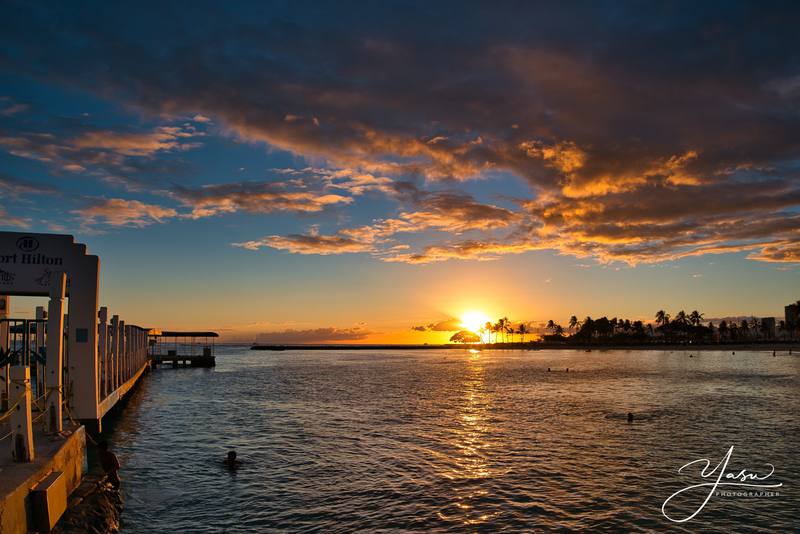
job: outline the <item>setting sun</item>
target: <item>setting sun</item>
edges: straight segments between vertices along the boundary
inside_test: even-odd
[[[485,313],[477,311],[470,311],[465,313],[461,317],[461,325],[466,329],[476,334],[485,323],[490,321],[490,319]]]

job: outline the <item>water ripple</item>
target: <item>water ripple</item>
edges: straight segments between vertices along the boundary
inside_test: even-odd
[[[672,532],[793,532],[797,526],[799,468],[797,437],[800,433],[799,360],[796,356],[767,357],[759,353],[698,353],[690,360],[680,352],[593,351],[484,352],[478,355],[451,351],[404,354],[400,352],[263,353],[222,346],[216,369],[159,369],[145,379],[114,426],[110,438],[122,461],[126,504],[122,532],[347,532],[358,531],[517,532],[521,531]],[[662,501],[688,483],[676,468],[702,456],[718,461],[732,444],[738,466],[756,469],[770,461],[784,486],[779,497],[759,498],[715,497],[694,522],[678,525],[661,516]],[[220,460],[233,447],[245,463],[233,473],[225,469]],[[637,415],[631,425],[625,420],[628,411]]]

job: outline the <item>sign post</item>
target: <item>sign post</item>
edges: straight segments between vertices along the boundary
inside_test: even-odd
[[[57,433],[62,431],[63,427],[62,401],[63,391],[62,381],[63,363],[63,337],[64,320],[63,307],[66,288],[66,276],[63,271],[51,273],[50,288],[50,299],[48,309],[47,362],[46,368],[47,372],[46,382],[47,392],[46,402],[48,413],[46,420],[46,427],[49,432]]]

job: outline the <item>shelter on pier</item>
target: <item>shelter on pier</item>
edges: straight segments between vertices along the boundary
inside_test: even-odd
[[[169,331],[151,330],[149,334],[149,357],[154,365],[171,364],[174,368],[180,365],[196,367],[215,367],[215,339],[219,337],[219,333],[208,331]]]

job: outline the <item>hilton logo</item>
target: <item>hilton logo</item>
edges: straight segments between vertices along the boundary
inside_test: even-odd
[[[24,252],[31,252],[36,250],[39,248],[39,244],[38,240],[30,236],[25,236],[18,239],[16,243],[18,249]]]

